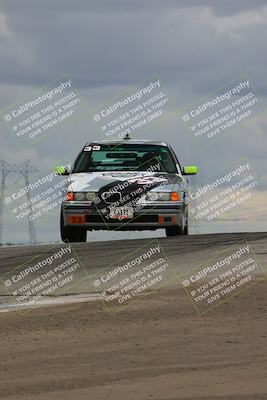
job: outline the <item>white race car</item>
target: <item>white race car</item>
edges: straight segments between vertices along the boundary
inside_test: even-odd
[[[62,241],[77,242],[85,242],[87,231],[98,230],[153,230],[165,228],[167,236],[188,234],[188,205],[189,201],[186,175],[192,175],[198,173],[198,168],[194,166],[181,167],[177,158],[171,147],[165,143],[149,141],[138,141],[127,138],[121,141],[99,141],[86,144],[77,157],[71,170],[61,166],[56,167],[56,172],[60,175],[69,175],[66,199],[62,202],[60,224]]]

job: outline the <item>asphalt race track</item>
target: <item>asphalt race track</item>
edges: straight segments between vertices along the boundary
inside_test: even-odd
[[[211,257],[235,244],[245,240],[249,242],[258,255],[260,255],[262,262],[267,262],[266,251],[267,233],[225,233],[221,234],[208,234],[187,236],[183,236],[176,238],[159,238],[157,239],[164,250],[168,258],[172,261],[172,265],[180,272],[184,268],[192,269],[194,265],[197,265]],[[84,268],[89,272],[100,270],[114,263],[119,259],[128,255],[135,250],[147,244],[151,243],[155,239],[142,239],[138,240],[126,240],[85,243],[73,243],[72,246],[78,255]],[[51,244],[45,245],[13,246],[0,248],[0,261],[1,275],[15,267],[26,262],[30,259],[52,248],[47,254],[51,254],[61,247],[62,243],[55,245]]]
[[[67,399],[88,400],[118,399],[141,400],[153,399],[164,400],[186,399],[199,400],[263,400],[267,398],[267,348],[266,344],[267,286],[265,277],[258,278],[254,275],[255,285],[232,298],[228,298],[224,303],[202,315],[197,313],[180,281],[172,279],[160,289],[142,297],[119,313],[108,314],[93,285],[83,281],[51,302],[33,309],[14,310],[11,305],[10,298],[1,292],[1,376],[1,399],[42,400]],[[267,233],[226,234],[201,235],[173,238],[159,238],[158,241],[178,275],[214,257],[238,243],[248,242],[261,264],[263,271],[267,270]],[[72,245],[86,271],[93,276],[142,246],[150,243],[152,239],[87,243],[78,243]],[[0,249],[1,276],[43,252],[51,253],[63,246],[58,242],[51,251],[51,245],[41,245],[6,247]]]

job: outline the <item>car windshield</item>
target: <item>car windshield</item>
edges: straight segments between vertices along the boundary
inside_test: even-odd
[[[78,157],[74,165],[73,173],[104,171],[143,171],[177,173],[176,163],[173,156],[168,147],[160,145],[144,144],[121,144],[117,145],[97,144],[86,145],[85,147]]]

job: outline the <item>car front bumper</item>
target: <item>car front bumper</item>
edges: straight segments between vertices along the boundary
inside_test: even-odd
[[[105,216],[91,208],[91,203],[81,202],[62,202],[62,214],[64,226],[73,227],[79,227],[88,230],[152,230],[159,229],[171,226],[184,226],[187,213],[187,208],[183,202],[161,202],[157,204],[153,203],[147,204],[134,210],[134,215],[132,219],[113,219],[105,217]]]

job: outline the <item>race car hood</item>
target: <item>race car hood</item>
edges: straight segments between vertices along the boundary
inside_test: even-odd
[[[77,192],[98,192],[104,189],[108,186],[115,185],[121,182],[127,181],[132,184],[145,185],[150,184],[150,190],[156,190],[156,188],[160,186],[160,191],[168,191],[183,190],[184,184],[184,180],[180,175],[172,173],[139,171],[114,171],[110,172],[105,171],[101,172],[79,173],[74,173],[69,176],[69,182],[68,191]]]
[[[71,174],[70,178],[70,182],[68,190],[74,192],[93,192],[97,193],[95,200],[91,204],[92,209],[105,214],[109,213],[111,208],[118,207],[129,206],[134,207],[139,204],[149,201],[146,197],[148,191],[168,192],[175,191],[182,192],[185,181],[177,174],[171,174],[156,172],[147,172],[133,171],[129,172],[115,171],[114,172],[88,173]]]

